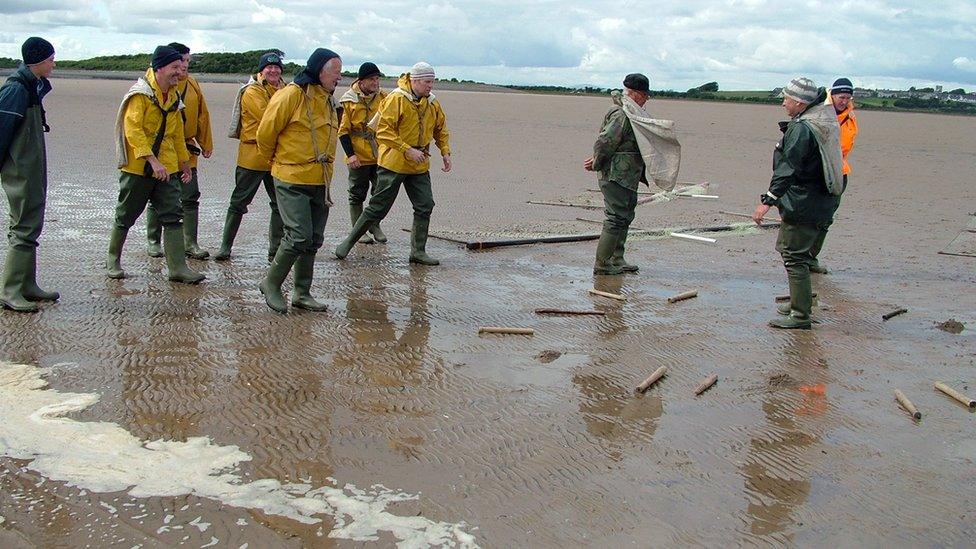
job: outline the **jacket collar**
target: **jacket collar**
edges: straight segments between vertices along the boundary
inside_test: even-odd
[[[53,89],[53,87],[48,78],[37,78],[25,63],[21,63],[17,71],[16,72],[27,82],[33,86],[38,93],[38,97],[42,98]]]

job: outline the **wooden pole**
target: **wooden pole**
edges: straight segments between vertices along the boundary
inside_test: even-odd
[[[774,299],[775,302],[786,302],[790,301],[790,296],[788,295],[779,295],[781,296],[776,296]],[[815,292],[810,296],[813,298],[817,298],[818,294]]]
[[[716,239],[694,235],[677,232],[671,232],[669,236],[685,239],[711,243],[715,243]]]
[[[602,209],[604,206],[598,206],[586,204],[580,204],[559,202],[541,201],[527,201],[526,203],[534,205],[560,206],[565,207],[572,207],[588,209]]]
[[[529,335],[533,335],[535,330],[531,328],[509,327],[502,327],[488,326],[479,328],[479,334],[486,334],[484,333],[494,334]]]
[[[594,289],[589,289],[588,291],[590,294],[604,297],[621,301],[626,301],[626,297],[620,295],[602,291]]]
[[[734,212],[726,211],[719,211],[719,213],[731,216],[752,219],[752,214]],[[782,222],[778,219],[772,218],[766,218],[767,220],[776,223]]]
[[[635,392],[641,394],[647,391],[649,387],[655,383],[664,376],[667,370],[667,366],[661,366],[645,380],[635,388]]]
[[[673,303],[697,297],[698,295],[698,290],[690,290],[668,298],[668,303]]]
[[[971,399],[965,395],[953,389],[944,383],[942,382],[936,382],[934,385],[936,389],[953,398],[971,409],[976,409],[976,400]]]
[[[605,311],[587,310],[569,310],[550,308],[540,308],[535,310],[535,314],[546,315],[598,315],[602,316],[605,315]]]
[[[921,420],[921,414],[911,401],[906,397],[902,391],[896,389],[894,392],[896,399],[901,405],[905,410],[909,412],[914,420]]]
[[[883,315],[881,320],[886,321],[894,317],[908,312],[907,308],[899,308]]]
[[[695,394],[696,396],[700,395],[704,392],[710,388],[717,382],[718,376],[717,374],[713,374],[707,378],[702,381],[695,390]]]

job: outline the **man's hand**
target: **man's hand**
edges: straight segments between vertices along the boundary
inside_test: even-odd
[[[203,150],[202,152],[202,156],[205,158],[209,159],[212,156],[213,150]]]
[[[153,178],[161,181],[165,181],[168,179],[169,175],[165,167],[153,154],[147,157],[147,161],[151,167],[153,172]]]
[[[585,170],[590,171],[594,171],[593,166],[594,160],[592,156],[585,160],[583,166]]]
[[[361,161],[358,159],[357,155],[352,155],[347,158],[346,162],[349,168],[357,169],[361,167],[362,165]]]
[[[443,156],[443,165],[442,172],[446,173],[451,171],[452,167],[451,155],[450,154]]]
[[[404,153],[406,158],[412,162],[417,163],[422,163],[426,160],[427,156],[424,152],[415,148],[410,148]]]
[[[192,173],[191,168],[189,162],[186,162],[181,165],[182,176],[181,174],[181,180],[184,184],[188,184],[192,178]]]
[[[770,210],[771,206],[763,204],[758,204],[752,216],[753,221],[758,225],[761,225],[763,218],[769,210]]]

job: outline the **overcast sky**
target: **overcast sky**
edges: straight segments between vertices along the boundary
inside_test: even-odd
[[[850,76],[857,86],[902,88],[938,84],[976,89],[976,0],[916,1],[807,1],[777,2],[762,0],[595,1],[505,0],[410,2],[397,0],[329,2],[309,0],[0,0],[0,55],[20,59],[20,44],[30,35],[40,35],[53,42],[59,59],[82,59],[99,55],[150,52],[157,44],[180,40],[194,51],[243,51],[276,47],[286,52],[285,58],[302,64],[314,47],[329,47],[340,54],[348,71],[367,59],[376,62],[386,74],[395,74],[419,59],[433,63],[439,76],[498,83],[618,86],[626,72],[642,72],[650,76],[652,88],[682,90],[714,80],[724,89],[770,89],[802,74],[825,86],[839,76]]]

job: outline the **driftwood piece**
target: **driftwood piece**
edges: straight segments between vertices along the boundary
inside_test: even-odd
[[[479,334],[498,334],[521,335],[533,335],[535,330],[531,328],[511,327],[507,327],[487,326],[479,328]]]
[[[668,298],[668,303],[674,303],[685,300],[697,297],[698,295],[698,290],[691,290],[676,295]]]
[[[781,295],[774,298],[775,302],[786,302],[790,301],[790,296],[788,295]],[[818,293],[814,292],[811,296],[812,298],[816,298],[818,297]]]
[[[647,391],[650,387],[664,376],[667,370],[667,366],[661,366],[646,379],[635,388],[635,392],[641,394]]]
[[[937,382],[933,385],[936,389],[956,400],[965,405],[971,409],[976,409],[976,401],[950,387],[942,382]]]
[[[587,310],[571,310],[551,308],[540,308],[535,310],[535,314],[546,315],[571,315],[569,316],[597,315],[601,316],[605,315],[605,311]]]
[[[883,315],[881,320],[886,321],[894,317],[908,312],[908,309],[904,308],[899,308]]]
[[[911,401],[906,397],[902,391],[896,389],[894,392],[896,399],[901,405],[905,410],[909,412],[914,420],[921,420],[921,414]]]
[[[713,374],[707,378],[702,381],[695,390],[695,395],[697,396],[708,390],[710,388],[717,382],[718,378],[718,374]]]
[[[588,291],[590,294],[608,298],[621,301],[626,301],[626,297],[621,295],[602,291],[594,289],[589,289]]]

